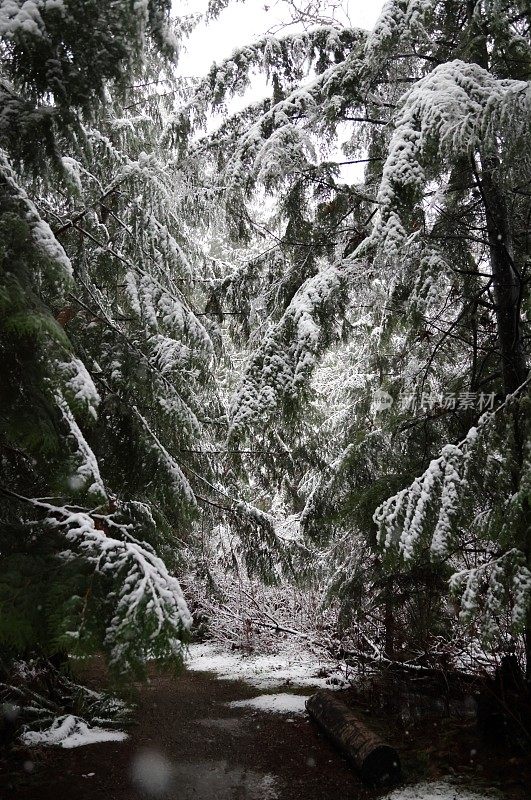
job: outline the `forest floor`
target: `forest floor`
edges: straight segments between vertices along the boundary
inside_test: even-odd
[[[311,679],[295,684],[280,671],[268,669],[264,681],[242,680],[234,669],[235,657],[227,654],[228,669],[223,670],[223,657],[209,658],[207,653],[178,677],[153,671],[150,682],[140,689],[134,725],[125,741],[100,743],[71,749],[55,747],[19,748],[5,788],[0,787],[0,800],[97,800],[144,800],[157,797],[172,800],[337,800],[375,797],[302,711],[305,697],[311,694]],[[497,788],[503,789],[504,796],[516,800],[528,799],[530,762],[481,744],[469,720],[427,718],[405,731],[382,717],[375,723],[399,750],[408,784],[431,781],[416,790],[397,790],[392,800],[476,800],[495,797]],[[100,664],[92,664],[86,676],[95,687],[102,684],[104,675]],[[475,788],[476,795],[470,795],[441,781],[449,776]],[[315,687],[323,684],[324,677],[314,676]],[[259,695],[258,705],[247,704]],[[200,671],[206,667],[218,673]],[[342,694],[348,701],[348,690]]]

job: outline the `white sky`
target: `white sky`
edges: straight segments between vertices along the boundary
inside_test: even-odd
[[[184,76],[202,76],[206,74],[213,62],[220,62],[231,55],[234,50],[242,47],[261,37],[272,28],[277,31],[280,25],[289,23],[290,16],[284,0],[233,0],[217,19],[208,24],[200,23],[185,43],[186,49],[181,51],[178,64],[178,72]],[[337,20],[347,25],[371,30],[379,16],[385,0],[342,0],[342,13],[335,16]],[[269,95],[270,91],[264,75],[252,71],[251,87],[242,96],[229,99],[227,109],[230,114],[239,111],[251,101],[256,101]],[[174,14],[183,16],[193,13],[205,13],[209,0],[173,0]],[[347,182],[361,182],[363,178],[363,165],[356,164],[341,167],[341,178]],[[341,159],[340,142],[349,138],[349,129],[339,126],[336,147],[328,157]],[[207,125],[207,131],[211,132],[216,129],[222,120],[222,116],[213,115]],[[323,15],[327,14],[328,1],[323,0],[319,9]],[[292,24],[285,30],[293,32],[297,30]],[[295,0],[297,5],[304,5],[304,0]]]
[[[184,75],[204,75],[214,61],[219,62],[230,55],[236,49],[260,37],[271,28],[289,21],[289,15],[283,0],[246,0],[246,2],[234,2],[215,20],[208,25],[201,24],[192,34],[186,44],[186,52],[182,52],[179,63],[179,72]],[[340,19],[347,24],[368,29],[372,29],[385,0],[346,0],[343,4],[344,12]],[[207,0],[174,0],[175,13],[183,15],[194,12],[203,12],[207,5]],[[327,5],[326,0],[322,4],[322,12],[326,14]]]

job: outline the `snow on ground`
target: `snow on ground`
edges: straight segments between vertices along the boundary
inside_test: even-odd
[[[451,783],[443,781],[430,783],[421,783],[395,790],[381,800],[499,800],[500,795],[493,792],[489,794],[474,792]]]
[[[245,707],[256,709],[261,711],[290,714],[301,714],[305,713],[305,703],[309,696],[305,696],[285,693],[268,694],[257,696],[256,698],[233,701],[227,704],[231,707]]]
[[[91,727],[81,718],[71,715],[66,715],[57,718],[48,729],[40,731],[27,731],[21,735],[22,741],[28,745],[53,745],[65,748],[71,748],[100,742],[115,741],[121,741],[127,738],[127,734],[121,731],[109,730],[97,727]]]
[[[335,662],[320,658],[304,649],[298,648],[285,649],[274,655],[256,655],[224,650],[212,643],[190,645],[186,665],[189,670],[213,672],[221,679],[230,680],[242,680],[260,689],[270,689],[286,684],[290,685],[317,688],[332,688],[343,683],[344,677]]]

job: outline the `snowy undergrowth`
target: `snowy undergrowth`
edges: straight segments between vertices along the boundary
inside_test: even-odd
[[[306,695],[283,693],[277,694],[265,694],[254,698],[234,701],[230,702],[228,705],[234,708],[248,708],[259,711],[287,714],[304,714],[306,710],[306,700],[310,697]]]
[[[382,799],[384,800],[499,800],[500,795],[493,792],[488,794],[475,792],[446,781],[429,783],[420,783],[415,785],[397,789]]]
[[[347,683],[345,676],[336,661],[315,655],[299,643],[284,642],[282,648],[273,654],[262,655],[247,654],[237,651],[229,651],[214,643],[192,644],[189,648],[186,665],[189,670],[211,672],[215,673],[219,679],[244,681],[258,688],[270,690],[282,686],[325,688],[341,687]]]
[[[48,729],[40,731],[34,731],[28,730],[22,734],[21,739],[26,745],[57,746],[68,749],[85,745],[113,741],[122,741],[128,738],[127,733],[121,731],[104,729],[96,726],[91,728],[82,718],[71,715],[65,715],[55,719]]]

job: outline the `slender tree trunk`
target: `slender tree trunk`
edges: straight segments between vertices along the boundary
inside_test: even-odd
[[[481,157],[482,176],[478,183],[484,203],[490,253],[491,271],[495,294],[498,338],[504,391],[505,395],[513,393],[525,380],[528,372],[521,330],[521,306],[523,287],[522,279],[514,259],[513,245],[510,220],[505,197],[496,179],[500,164],[496,154],[492,153]],[[469,52],[471,59],[485,69],[489,70],[489,53],[485,31],[480,23],[481,15],[473,15],[479,0],[469,0],[467,12],[470,33]],[[514,478],[515,489],[519,483],[523,458],[523,442],[518,419],[518,411],[515,411],[514,424],[518,471]],[[525,632],[526,678],[531,689],[531,607],[528,612]],[[531,525],[526,514],[526,528],[521,545],[527,560],[527,565],[531,570]]]
[[[529,691],[531,692],[531,603],[528,608],[526,620],[526,626],[524,634],[526,667],[525,674],[526,683],[527,683]],[[527,537],[528,542],[527,555],[527,563],[530,570],[531,568],[531,536],[529,531]]]
[[[395,615],[393,591],[393,581],[389,580],[385,589],[384,600],[384,623],[385,631],[384,654],[387,659],[394,660],[395,654]]]
[[[523,286],[520,274],[514,259],[512,232],[505,195],[497,180],[500,168],[500,162],[495,150],[481,154],[481,177],[477,173],[475,162],[473,165],[478,187],[481,193],[484,206],[489,245],[492,277],[496,304],[497,330],[500,349],[502,374],[505,395],[512,393],[524,382],[527,372],[522,341],[520,310]],[[485,32],[480,22],[480,16],[474,13],[479,0],[468,0],[467,12],[470,38],[468,45],[470,58],[484,69],[490,70],[488,44]]]
[[[486,220],[490,252],[491,270],[495,295],[497,326],[504,394],[511,394],[525,381],[528,371],[522,340],[521,319],[521,305],[523,286],[521,276],[514,261],[510,220],[504,196],[494,177],[500,163],[494,156],[482,159],[481,189],[485,206]],[[517,491],[520,483],[524,444],[517,408],[514,412],[514,430],[517,453],[515,472],[513,479],[513,489]],[[531,607],[527,614],[526,628],[524,633],[526,662],[526,679],[531,685]],[[528,566],[531,570],[531,523],[524,521],[527,528],[524,533],[523,547]]]
[[[522,289],[521,277],[514,261],[511,230],[505,198],[492,175],[499,164],[494,156],[482,159],[481,187],[485,208],[492,274],[496,304],[497,330],[500,349],[504,391],[506,395],[515,391],[525,380],[527,373],[526,363],[522,343],[520,312]]]

